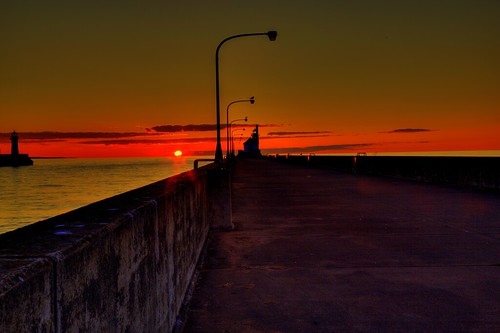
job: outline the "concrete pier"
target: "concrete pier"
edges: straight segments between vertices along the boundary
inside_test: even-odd
[[[232,172],[233,231],[212,231],[209,236],[207,252],[191,302],[183,330],[190,332],[500,332],[500,196],[496,194],[396,179],[383,178],[262,160],[238,160]]]
[[[224,212],[230,208],[227,195],[222,197],[217,193],[228,193],[228,182],[219,171],[208,166],[194,171],[183,173],[149,185],[16,230],[0,236],[0,332],[171,332],[189,286],[210,227],[230,226],[232,221],[222,221],[231,214]],[[219,188],[222,183],[226,188]]]

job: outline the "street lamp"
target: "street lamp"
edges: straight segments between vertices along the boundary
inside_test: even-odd
[[[233,156],[234,154],[234,133],[238,131],[245,131],[245,128],[241,129],[236,129],[231,131],[231,150]],[[242,132],[241,137],[243,134]]]
[[[233,131],[231,131],[232,125],[235,122],[239,121],[243,121],[247,122],[248,118],[249,117],[245,117],[245,118],[236,119],[230,122],[228,127],[231,134],[228,139],[230,140],[227,141],[232,143],[232,141],[228,141],[231,140]],[[229,156],[229,151],[227,154],[227,159]],[[231,150],[233,149],[229,148],[230,151],[233,151]],[[245,130],[244,128],[243,130]]]
[[[267,31],[269,32],[257,33],[251,33],[234,35],[226,38],[220,42],[216,49],[215,59],[216,75],[216,111],[217,133],[217,141],[215,155],[215,159],[223,160],[223,156],[221,144],[220,128],[221,130],[220,119],[220,114],[219,79],[219,51],[222,45],[226,42],[232,39],[243,37],[264,35],[268,36],[270,41],[275,41],[277,37],[277,31]]]
[[[229,150],[229,109],[231,105],[236,103],[243,102],[249,102],[253,105],[255,101],[253,96],[248,99],[237,100],[232,102],[227,106],[226,113],[226,158],[230,157],[229,156],[230,151]]]

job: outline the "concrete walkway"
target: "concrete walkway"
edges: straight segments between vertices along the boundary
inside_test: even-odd
[[[233,219],[237,229],[227,232],[213,232],[209,238],[208,252],[195,289],[184,332],[500,332],[500,196],[410,182],[354,175],[287,165],[265,160],[240,160],[234,168],[233,187]]]

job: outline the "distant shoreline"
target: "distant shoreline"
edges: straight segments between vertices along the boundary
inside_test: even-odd
[[[74,158],[78,158],[76,157],[29,157],[32,159],[63,159]]]

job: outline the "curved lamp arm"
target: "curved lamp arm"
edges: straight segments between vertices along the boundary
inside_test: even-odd
[[[243,102],[249,102],[253,105],[255,101],[254,96],[253,96],[248,99],[243,99],[234,101],[230,103],[229,104],[226,109],[226,157],[229,157],[230,152],[229,131],[229,109],[232,104]]]
[[[220,123],[220,115],[219,80],[219,51],[222,45],[226,42],[232,39],[243,37],[264,35],[268,36],[270,41],[275,41],[277,37],[277,31],[267,31],[269,32],[254,33],[250,33],[234,35],[226,38],[220,42],[216,49],[215,59],[216,65],[216,109],[217,131],[217,142],[215,156],[216,159],[223,159],[221,144],[221,140],[220,131],[221,128]]]

